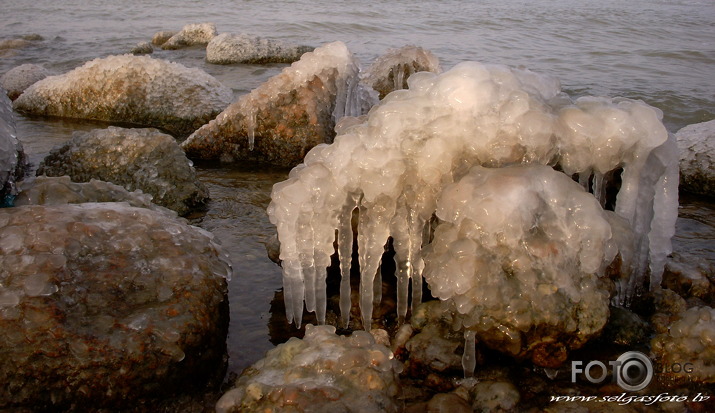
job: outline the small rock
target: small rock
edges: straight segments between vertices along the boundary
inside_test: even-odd
[[[198,23],[185,25],[182,30],[171,37],[161,44],[162,49],[167,50],[173,50],[196,45],[207,45],[217,34],[215,23]]]
[[[131,49],[130,53],[135,55],[150,54],[154,52],[152,45],[148,42],[140,42]]]
[[[314,47],[290,45],[280,41],[241,34],[224,33],[215,37],[208,43],[206,59],[208,63],[219,64],[246,63],[256,64],[277,63],[292,63],[299,60],[304,53],[314,51]]]
[[[4,88],[7,92],[8,97],[12,100],[16,99],[30,86],[38,81],[43,79],[50,75],[50,72],[40,65],[32,64],[23,64],[12,69],[4,74],[0,79],[0,87]]]
[[[429,51],[419,47],[413,46],[405,46],[401,48],[388,50],[385,55],[378,57],[372,65],[366,72],[364,82],[379,93],[379,98],[382,99],[388,94],[393,91],[408,88],[408,78],[415,73],[425,71],[435,73],[440,73],[441,69],[438,58]]]
[[[162,45],[168,40],[172,37],[178,33],[174,31],[160,31],[156,33],[153,35],[151,42],[153,45],[160,46]]]

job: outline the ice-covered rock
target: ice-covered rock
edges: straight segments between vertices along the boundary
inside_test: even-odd
[[[307,325],[304,339],[293,338],[269,351],[266,357],[245,370],[233,389],[224,394],[215,407],[218,413],[272,411],[313,412],[399,412],[400,408],[397,398],[398,390],[397,377],[402,367],[386,346],[376,343],[370,333],[363,331],[356,331],[349,337],[335,335],[335,327]]]
[[[201,70],[146,56],[121,55],[95,59],[63,75],[48,77],[32,85],[14,103],[14,108],[19,111],[32,114],[130,123],[161,128],[175,134],[188,134],[213,118],[233,100],[233,92],[214,78]]]
[[[303,305],[324,321],[325,273],[337,234],[343,280],[349,281],[352,232],[350,222],[354,209],[359,209],[358,244],[361,275],[360,298],[363,319],[370,321],[376,292],[372,287],[386,241],[392,236],[398,279],[397,307],[400,318],[406,317],[410,279],[413,286],[412,303],[421,302],[422,272],[425,266],[422,247],[430,242],[429,223],[439,205],[444,217],[457,221],[446,212],[468,207],[456,203],[481,204],[493,210],[512,211],[516,222],[499,213],[493,221],[476,210],[469,213],[483,220],[483,230],[465,220],[467,232],[458,233],[461,251],[484,248],[481,265],[505,268],[494,284],[482,286],[498,295],[487,299],[512,301],[517,290],[508,287],[514,270],[521,273],[533,299],[544,298],[551,309],[531,316],[524,311],[513,329],[521,335],[518,325],[553,326],[555,335],[561,327],[576,344],[595,332],[607,312],[604,291],[597,287],[597,274],[620,251],[622,280],[618,284],[617,302],[622,303],[645,285],[649,273],[651,286],[659,285],[677,214],[677,147],[661,122],[662,113],[642,102],[622,98],[584,97],[574,100],[560,92],[558,81],[527,70],[465,62],[440,75],[421,71],[408,79],[409,89],[390,93],[363,121],[341,129],[333,144],[314,147],[286,181],[274,185],[268,213],[279,234],[288,319],[300,324]],[[463,178],[474,165],[495,168],[521,163],[550,165],[578,179],[594,196],[575,190],[554,175],[539,172],[543,180],[561,182],[554,189],[541,181],[536,187],[546,192],[537,194],[524,188],[519,182],[531,185],[528,175],[539,168],[512,169],[508,186],[494,182],[473,191],[474,200],[462,198],[444,189]],[[461,297],[456,304],[466,315],[477,306],[466,291],[479,291],[476,280],[432,268],[431,283],[450,297]],[[604,214],[596,203],[606,204],[606,186],[617,177],[622,181],[615,203],[615,214]],[[432,245],[430,259],[441,260],[444,246]],[[501,250],[507,245],[519,245],[524,256]],[[593,233],[575,228],[570,219],[593,229]],[[479,236],[490,242],[490,249],[475,245]],[[476,328],[479,316],[475,311],[467,322]],[[532,263],[545,274],[528,274]],[[557,272],[564,268],[575,271],[570,278]],[[596,294],[582,303],[574,301],[590,292]],[[528,300],[515,300],[515,305],[530,307]],[[577,237],[573,245],[559,236]],[[349,309],[349,285],[343,299]],[[527,223],[533,223],[534,233],[527,231]],[[553,200],[543,194],[567,197]],[[499,261],[511,257],[515,263]]]
[[[153,45],[160,46],[162,45],[168,40],[172,37],[178,33],[175,31],[159,31],[154,34],[152,38],[151,42]]]
[[[148,42],[139,42],[131,49],[130,53],[136,55],[149,54],[153,53],[153,49],[152,45]]]
[[[40,80],[41,80],[50,75],[50,72],[40,65],[32,64],[23,64],[12,69],[5,73],[0,79],[0,87],[4,88],[7,92],[8,97],[12,100],[14,100],[30,86]]]
[[[379,98],[383,99],[386,95],[395,90],[407,89],[408,85],[407,80],[413,73],[424,71],[436,73],[440,73],[441,69],[438,58],[431,52],[420,47],[409,45],[401,48],[388,50],[387,53],[377,58],[366,72],[363,81],[379,93]]]
[[[161,44],[162,49],[169,50],[173,50],[196,45],[207,45],[217,34],[215,23],[195,23],[185,25],[182,30],[172,36]]]
[[[189,158],[210,159],[220,159],[225,162],[250,159],[281,165],[297,165],[310,149],[319,144],[333,141],[335,122],[343,116],[356,116],[366,112],[372,102],[366,103],[362,100],[358,79],[358,64],[343,42],[334,42],[304,54],[301,59],[248,94],[241,97],[213,120],[192,134],[182,145]]]
[[[681,129],[676,133],[676,137],[680,154],[680,187],[689,192],[715,197],[715,119],[707,122],[689,125]]]
[[[693,307],[679,314],[669,327],[667,332],[662,332],[654,337],[651,344],[658,365],[666,367],[666,371],[661,371],[664,381],[675,385],[695,382],[711,384],[715,382],[715,333],[715,308],[705,307]],[[680,368],[672,368],[676,365]]]
[[[21,144],[16,135],[15,122],[10,100],[9,99],[4,89],[0,88],[0,207],[12,205],[14,199],[18,192],[16,182],[22,178],[25,172],[27,165],[27,160]]]
[[[155,129],[128,129],[116,127],[110,127],[106,129],[96,129],[86,133],[75,133],[74,137],[63,145],[52,150],[40,165],[37,171],[37,175],[58,176],[68,175],[74,182],[89,182],[92,178],[120,185],[131,191],[138,189],[153,196],[153,202],[173,210],[182,215],[204,204],[209,198],[208,189],[198,179],[192,164],[176,142],[174,138]]]
[[[92,410],[104,407],[116,409],[139,400],[170,395],[202,386],[223,368],[228,317],[226,278],[232,269],[210,233],[188,225],[174,215],[148,209],[131,207],[124,203],[85,203],[79,205],[25,206],[0,209],[0,352],[3,356],[0,368],[0,409],[24,407],[38,411],[65,411],[71,407]]]
[[[139,190],[131,192],[121,186],[108,182],[92,179],[88,182],[78,183],[71,180],[69,176],[54,177],[41,176],[25,179],[17,185],[19,192],[14,202],[14,206],[33,205],[56,205],[107,202],[124,202],[134,207],[153,209],[167,213],[171,215],[176,213],[152,203],[152,196]]]
[[[245,63],[259,64],[274,63],[292,63],[299,60],[304,53],[314,51],[314,47],[292,45],[276,40],[241,34],[224,33],[215,37],[208,43],[206,51],[206,59],[209,63],[220,64]]]

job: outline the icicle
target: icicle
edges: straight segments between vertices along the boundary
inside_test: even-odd
[[[465,378],[473,377],[476,366],[476,338],[475,331],[469,330],[465,330],[464,336],[465,338],[464,350],[462,358],[462,365],[464,373]]]
[[[595,170],[593,180],[593,194],[600,203],[601,207],[605,207],[606,197],[606,190],[604,182],[604,175],[596,171]]]
[[[255,130],[257,126],[257,116],[255,110],[251,109],[246,117],[247,121],[248,146],[249,151],[253,151],[254,147],[255,139]]]
[[[357,206],[357,201],[356,197],[349,197],[344,206],[339,217],[338,226],[338,251],[341,273],[340,296],[340,309],[343,326],[346,329],[349,325],[351,305],[351,292],[350,277],[353,246],[353,241],[352,220],[353,212]]]
[[[393,72],[394,90],[399,90],[403,89],[405,73],[407,69],[405,64],[401,63],[395,67]]]

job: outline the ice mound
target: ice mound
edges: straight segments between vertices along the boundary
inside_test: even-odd
[[[679,130],[676,134],[680,155],[680,186],[687,191],[712,197],[715,197],[715,120],[689,125]]]
[[[693,307],[679,314],[674,322],[669,326],[668,331],[656,335],[653,339],[651,344],[657,363],[670,369],[662,373],[671,384],[678,385],[692,382],[709,383],[715,383],[715,341],[715,309],[704,306],[702,307]],[[686,366],[688,371],[683,371],[682,366]],[[675,369],[670,366],[677,366],[682,367]],[[693,363],[687,367],[686,363]]]
[[[552,362],[556,366],[565,360],[545,360],[539,349],[545,343],[552,349],[559,347],[566,349],[580,348],[586,341],[601,331],[608,319],[609,290],[598,277],[613,260],[621,245],[632,240],[626,222],[612,212],[603,210],[596,199],[568,176],[543,165],[518,165],[502,168],[487,168],[476,166],[457,182],[446,186],[437,201],[436,216],[441,221],[434,234],[434,240],[421,251],[425,262],[424,275],[433,296],[450,303],[453,311],[461,315],[460,322],[466,329],[475,331],[477,340],[489,346],[517,357],[533,357],[533,362]],[[616,228],[612,230],[610,221],[615,221]]]
[[[0,88],[0,207],[8,206],[12,205],[14,199],[18,192],[16,185],[16,181],[20,180],[23,176],[27,165],[27,161],[21,144],[16,135],[15,122],[10,101],[4,89]]]
[[[407,89],[408,85],[407,80],[412,74],[423,71],[438,73],[442,71],[437,57],[429,51],[417,46],[408,45],[401,48],[388,50],[387,53],[377,58],[371,66],[366,72],[363,81],[379,93],[379,98],[383,99],[386,95],[395,90]]]
[[[124,404],[144,398],[172,394],[204,385],[207,379],[222,369],[228,318],[226,278],[230,275],[230,266],[211,234],[164,213],[120,203],[87,203],[78,205],[26,206],[0,209],[0,353],[4,354],[0,368],[0,409],[23,407],[31,409],[63,411],[71,406],[120,408]]]
[[[204,204],[209,198],[208,188],[198,180],[192,162],[188,160],[174,138],[155,129],[129,129],[114,127],[103,129],[96,129],[86,133],[75,133],[72,139],[63,145],[53,149],[40,165],[36,175],[59,176],[68,175],[74,182],[89,182],[92,178],[124,186],[129,191],[140,189],[145,193],[152,195],[155,203],[173,210],[182,215]]]
[[[20,95],[30,86],[40,80],[41,80],[50,75],[50,72],[40,65],[32,64],[23,64],[12,69],[5,73],[0,79],[0,87],[4,88],[7,92],[7,94],[11,100],[15,100]]]
[[[206,51],[206,59],[209,63],[218,64],[247,63],[257,64],[276,63],[292,63],[300,59],[303,54],[314,50],[314,47],[292,45],[276,40],[251,36],[244,34],[223,33],[215,37],[208,43]]]
[[[63,75],[48,77],[32,85],[13,103],[16,110],[32,114],[130,123],[161,128],[175,134],[188,134],[210,120],[223,110],[233,99],[232,91],[214,78],[201,70],[146,56],[122,55],[96,59]]]
[[[281,165],[291,166],[300,163],[308,150],[316,145],[333,141],[335,122],[343,116],[357,116],[366,112],[372,102],[364,104],[358,79],[358,64],[343,42],[334,42],[304,54],[299,61],[294,63],[247,95],[241,97],[213,120],[192,134],[182,145],[189,158],[218,159],[227,162],[243,159],[256,160]]]
[[[386,241],[392,236],[397,268],[398,288],[397,305],[400,318],[406,315],[410,278],[413,285],[413,303],[420,303],[424,261],[421,247],[429,242],[429,225],[440,199],[448,195],[443,189],[462,178],[475,164],[493,168],[516,164],[538,163],[553,166],[578,179],[604,205],[607,199],[605,188],[615,183],[619,169],[621,182],[614,209],[633,234],[632,244],[620,246],[623,257],[632,257],[622,264],[622,273],[632,275],[619,283],[617,301],[621,304],[643,287],[649,274],[651,286],[658,285],[677,215],[677,149],[662,123],[660,112],[638,100],[587,97],[572,100],[560,91],[558,81],[527,70],[465,62],[440,75],[420,71],[408,78],[409,89],[391,93],[371,110],[366,120],[341,129],[333,144],[315,146],[289,175],[289,179],[274,186],[268,212],[277,229],[280,245],[288,319],[300,324],[305,301],[307,311],[317,311],[318,320],[323,323],[325,307],[325,267],[329,265],[337,230],[338,249],[345,288],[341,296],[344,322],[349,310],[349,277],[352,233],[349,221],[355,208],[359,208],[358,241],[361,274],[360,301],[364,324],[369,327],[374,299],[379,299],[379,291],[374,291],[373,284]],[[580,266],[592,273],[599,269],[602,257],[579,254]],[[460,280],[454,273],[432,274],[432,282],[443,276],[452,287]],[[515,243],[518,233],[505,231],[506,243]],[[534,202],[533,194],[522,200],[515,196],[508,203]],[[566,295],[579,295],[565,283]],[[457,200],[443,199],[441,207]],[[496,221],[488,230],[499,229]],[[593,245],[596,251],[605,246]]]
[[[207,45],[217,34],[215,23],[196,23],[194,24],[188,24],[183,27],[181,31],[172,36],[161,44],[162,49],[167,50],[173,50],[196,45]]]
[[[401,412],[396,396],[398,392],[397,376],[401,370],[401,364],[395,360],[389,349],[383,345],[377,344],[370,333],[358,330],[349,337],[335,335],[335,327],[307,325],[304,339],[293,338],[269,351],[266,357],[245,370],[233,389],[224,394],[216,406],[216,412],[223,413],[251,411],[332,412]]]

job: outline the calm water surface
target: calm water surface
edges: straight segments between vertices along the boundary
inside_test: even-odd
[[[365,67],[388,49],[410,44],[426,47],[439,57],[444,69],[466,60],[523,66],[558,78],[569,95],[622,96],[641,99],[663,110],[665,124],[672,132],[685,125],[715,119],[715,0],[603,0],[596,2],[556,0],[470,1],[465,0],[364,2],[311,0],[273,1],[208,1],[202,2],[149,0],[101,1],[0,0],[0,41],[37,33],[45,39],[15,50],[0,50],[0,74],[23,63],[38,63],[59,74],[95,58],[128,52],[138,41],[147,41],[159,30],[178,30],[186,23],[215,22],[219,32],[246,33],[314,46],[337,40],[345,42]],[[238,371],[258,359],[271,347],[268,334],[269,303],[281,282],[280,269],[267,259],[263,243],[274,233],[265,213],[272,184],[285,178],[288,171],[251,165],[238,167],[197,167],[200,177],[209,187],[213,199],[208,212],[197,224],[215,233],[232,257],[235,272],[231,285],[230,369]],[[193,48],[176,51],[156,51],[153,56],[204,69],[234,90],[236,96],[246,93],[280,71],[286,65],[207,65],[202,49]],[[35,164],[52,148],[70,138],[73,132],[107,126],[99,123],[62,120],[30,119],[18,115],[18,133]],[[713,212],[712,203],[699,201],[696,206],[686,206],[688,217],[678,225],[686,233],[694,222],[708,221]],[[712,251],[713,231],[696,226],[684,239]]]

